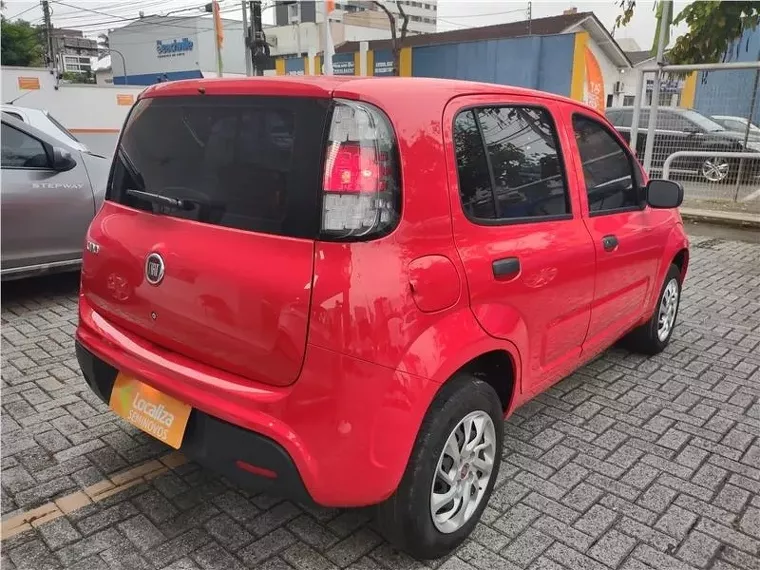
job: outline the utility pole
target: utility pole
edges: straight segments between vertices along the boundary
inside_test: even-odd
[[[747,118],[747,123],[744,135],[742,148],[746,151],[749,138],[750,129],[752,124],[756,106],[758,86],[760,79],[760,69],[757,69],[755,73],[749,112]],[[744,164],[744,159],[742,158],[739,162],[735,185],[735,189],[734,202],[738,202],[738,198],[742,179]],[[760,51],[756,60],[760,61]]]
[[[532,2],[529,1],[528,4],[527,11],[528,31],[528,35],[532,35]]]
[[[335,8],[335,4],[334,0],[325,0],[324,5],[324,28],[323,41],[324,45],[323,52],[323,75],[333,75],[333,64],[334,46],[332,38],[329,18],[331,13]]]
[[[264,75],[263,70],[263,60],[268,54],[268,47],[263,33],[262,16],[262,4],[261,0],[250,0],[252,41],[253,75],[260,76]]]
[[[644,170],[649,174],[651,170],[654,140],[654,135],[656,128],[656,120],[659,103],[662,79],[664,75],[661,68],[664,64],[664,52],[669,34],[668,32],[670,23],[670,11],[673,3],[669,0],[661,0],[661,18],[659,24],[659,29],[658,42],[656,54],[656,62],[659,68],[654,79],[650,109],[644,157]]]
[[[55,58],[53,42],[51,15],[50,8],[48,0],[41,0],[45,30],[46,46],[47,55],[46,62],[49,67],[54,66]]]
[[[251,37],[248,21],[248,9],[247,0],[242,0],[241,3],[244,46],[244,53],[246,76],[250,77],[253,73],[252,66]]]

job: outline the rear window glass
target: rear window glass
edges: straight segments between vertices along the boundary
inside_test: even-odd
[[[309,98],[199,95],[195,96],[143,99],[135,106],[125,127],[117,152],[108,198],[135,208],[221,226],[294,237],[316,237],[319,225],[322,151],[330,101]],[[154,199],[148,199],[134,191],[182,201],[183,207],[172,207]]]

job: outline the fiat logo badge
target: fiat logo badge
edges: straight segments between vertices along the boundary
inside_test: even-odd
[[[155,286],[161,283],[164,277],[165,267],[163,258],[157,253],[151,253],[147,258],[145,264],[145,275],[148,283]]]

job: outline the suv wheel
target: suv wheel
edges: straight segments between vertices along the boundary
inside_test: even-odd
[[[503,412],[501,403],[494,389],[488,384],[469,375],[461,374],[449,381],[439,392],[425,416],[408,465],[395,495],[379,506],[378,521],[382,532],[394,546],[420,559],[439,558],[455,548],[469,535],[481,516],[491,494],[500,465],[503,434]]]
[[[724,157],[715,157],[711,158],[705,159],[701,166],[700,172],[701,172],[703,178],[709,182],[722,182],[726,180],[729,175],[731,169],[731,165],[728,159]]]
[[[681,276],[680,271],[676,265],[671,265],[666,276],[655,311],[649,321],[631,332],[625,339],[625,343],[631,350],[642,353],[652,355],[662,352],[670,341],[676,322],[681,293]]]

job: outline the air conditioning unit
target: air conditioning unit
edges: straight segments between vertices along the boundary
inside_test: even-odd
[[[615,94],[623,93],[624,91],[624,84],[622,81],[618,81],[614,83],[614,85],[613,90]]]
[[[288,20],[290,24],[296,24],[300,22],[300,6],[298,3],[295,3],[287,5],[288,16]]]

